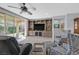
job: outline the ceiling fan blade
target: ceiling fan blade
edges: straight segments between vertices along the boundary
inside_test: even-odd
[[[20,9],[20,8],[12,6],[8,6],[8,7]]]
[[[31,5],[33,4],[28,3],[33,10],[37,10],[36,9],[34,6]]]
[[[21,3],[19,3],[20,8],[22,6],[24,5]]]
[[[33,14],[29,11],[26,12],[30,15],[31,15]]]
[[[21,10],[20,14],[24,13],[23,12],[23,10]]]
[[[32,9],[34,10],[38,10],[37,9],[33,7]]]

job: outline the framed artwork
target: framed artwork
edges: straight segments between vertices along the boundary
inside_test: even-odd
[[[61,26],[58,24],[54,24],[54,28],[59,28]]]

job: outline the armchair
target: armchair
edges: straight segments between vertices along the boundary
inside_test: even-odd
[[[15,38],[14,37],[4,36],[0,36],[0,55],[29,55],[32,48],[32,44],[28,43],[24,44],[23,46],[19,47],[19,45]]]

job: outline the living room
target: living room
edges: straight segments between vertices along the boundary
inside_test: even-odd
[[[79,47],[78,40],[73,41],[73,38],[75,38],[76,39],[78,39],[79,30],[77,29],[79,28],[78,25],[79,15],[78,11],[79,13],[78,7],[74,7],[78,5],[79,5],[79,4],[56,4],[50,3],[52,4],[46,3],[48,4],[40,3],[42,4],[38,3],[39,4],[33,3],[28,4],[30,3],[4,3],[0,4],[0,36],[2,41],[2,38],[6,37],[6,38],[10,37],[14,37],[13,39],[15,38],[18,43],[19,43],[20,47],[27,43],[27,44],[31,46],[30,48],[31,48],[30,52],[27,54],[34,55],[66,55],[79,54],[78,51],[79,51],[78,48]],[[73,44],[68,40],[72,39]],[[23,51],[27,51],[26,50],[28,51],[29,50],[27,49]],[[71,46],[74,47],[76,48],[71,48]],[[72,52],[77,51],[74,53]],[[74,37],[72,38],[69,37],[73,37],[72,36]],[[27,8],[28,6],[28,10]],[[24,53],[26,52],[22,52]],[[28,44],[29,43],[31,44]]]

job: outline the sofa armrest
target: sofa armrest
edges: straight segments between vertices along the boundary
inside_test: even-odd
[[[32,48],[32,44],[28,43],[25,44],[24,43],[21,47],[20,45],[20,55],[29,55],[30,53]]]

